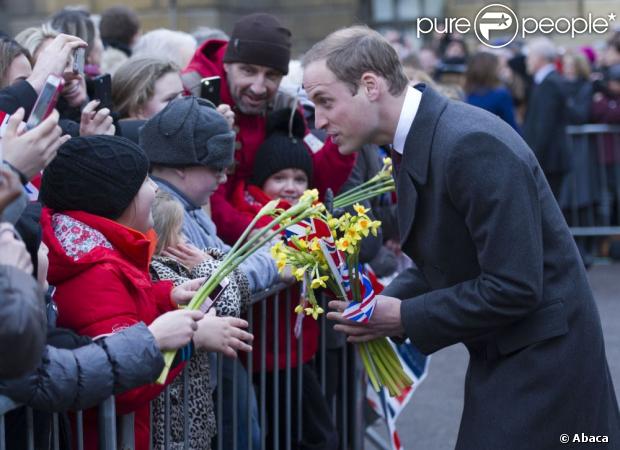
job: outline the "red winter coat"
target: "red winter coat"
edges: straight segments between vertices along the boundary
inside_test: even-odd
[[[254,215],[267,203],[271,200],[261,189],[253,185],[246,186],[245,182],[239,182],[233,191],[233,201],[239,210]],[[319,323],[311,317],[305,316],[302,323],[302,341],[303,347],[302,362],[306,363],[312,359],[318,350],[319,338]],[[286,334],[286,295],[281,295],[279,299],[278,318],[278,366],[280,370],[286,368],[286,349],[285,344]],[[300,300],[299,288],[295,285],[291,290],[290,303],[291,307],[290,318],[290,330],[289,337],[291,341],[291,367],[297,367],[298,350],[297,339],[294,334],[297,315],[294,311]],[[274,364],[273,341],[273,323],[271,319],[274,315],[274,300],[269,300],[266,307],[267,326],[265,335],[266,347],[266,367],[269,372],[273,371]],[[254,332],[253,371],[256,372],[260,370],[260,353],[261,337],[260,328],[255,325]],[[262,306],[259,302],[253,308],[254,323],[257,324],[260,317]],[[278,207],[286,209],[292,205],[282,200]]]
[[[142,321],[148,325],[158,316],[176,308],[171,299],[172,282],[152,282],[149,273],[149,263],[154,247],[154,239],[149,239],[143,234],[107,219],[83,212],[73,211],[56,214],[44,207],[41,218],[43,240],[49,248],[49,266],[48,281],[56,287],[55,299],[59,310],[58,326],[71,329],[79,334],[94,337],[115,332]],[[116,411],[118,415],[135,412],[135,441],[137,450],[147,450],[149,446],[149,402],[161,393],[163,386],[150,384],[126,392],[116,397]],[[97,420],[96,407],[84,413],[84,449],[97,449]],[[180,366],[170,372],[167,382],[171,381],[181,370]]]
[[[211,197],[212,217],[218,229],[218,235],[226,242],[232,245],[239,237],[252,220],[253,216],[240,210],[230,201],[233,191],[239,180],[248,180],[252,173],[256,154],[266,135],[266,118],[262,115],[247,115],[240,112],[236,107],[230,93],[222,61],[228,42],[219,40],[209,40],[199,47],[184,72],[196,72],[202,76],[221,76],[221,102],[230,105],[235,113],[235,126],[239,128],[236,139],[238,149],[235,153],[236,166],[233,173],[229,175],[227,183],[221,186]],[[319,152],[311,153],[313,160],[313,179],[311,184],[322,193],[329,187],[336,193],[348,178],[355,161],[355,155],[341,155],[330,137]]]

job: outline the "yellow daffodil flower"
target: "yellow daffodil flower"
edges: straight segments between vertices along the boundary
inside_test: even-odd
[[[362,205],[358,203],[354,204],[356,205],[353,205],[354,210],[360,215],[366,214],[369,210]]]
[[[311,287],[312,289],[325,288],[327,287],[325,281],[329,280],[328,279],[328,276],[320,276],[317,278],[313,279],[311,283]]]

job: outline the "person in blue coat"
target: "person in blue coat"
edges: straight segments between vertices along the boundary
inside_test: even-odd
[[[519,128],[515,120],[513,100],[511,95],[508,89],[502,85],[499,76],[499,58],[494,54],[487,52],[477,52],[470,60],[466,72],[465,90],[467,103],[484,109],[495,114],[519,132]]]

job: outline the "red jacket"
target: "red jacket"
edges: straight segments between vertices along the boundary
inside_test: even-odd
[[[142,321],[148,325],[158,316],[177,308],[170,298],[172,282],[152,282],[149,273],[149,263],[155,242],[143,234],[107,219],[83,212],[73,211],[56,214],[44,207],[41,218],[43,240],[49,248],[49,266],[48,281],[56,287],[55,299],[59,310],[58,326],[72,329],[79,334],[94,337],[112,333]],[[151,384],[128,391],[116,397],[116,411],[118,415],[135,412],[135,441],[137,450],[147,450],[149,446],[149,402],[160,394],[164,386]],[[97,449],[97,422],[96,407],[84,413],[84,449]],[[181,370],[180,366],[170,372],[167,382],[171,381]]]
[[[241,180],[233,191],[233,199],[238,210],[255,215],[267,203],[271,200],[261,189],[253,185],[246,186]],[[318,350],[319,338],[319,323],[311,317],[305,316],[301,327],[303,349],[302,362],[306,363],[312,359]],[[283,293],[279,298],[278,319],[278,366],[280,370],[286,368],[286,349],[285,344],[286,334],[286,298]],[[297,339],[294,333],[297,315],[294,311],[300,300],[299,288],[295,286],[291,288],[290,305],[290,330],[289,337],[291,341],[291,367],[297,367],[298,350]],[[265,335],[266,347],[266,367],[268,372],[273,371],[274,363],[273,345],[274,345],[273,323],[271,319],[274,315],[274,300],[268,300],[266,308],[267,326]],[[260,353],[261,338],[260,327],[256,326],[260,317],[262,306],[262,302],[255,305],[253,313],[254,321],[254,349],[252,353],[253,361],[253,373],[260,370]],[[292,205],[282,200],[278,207],[286,209]]]
[[[211,198],[212,216],[218,230],[218,234],[225,242],[232,244],[239,238],[252,219],[252,215],[237,209],[231,202],[233,190],[239,180],[247,180],[252,174],[256,154],[260,145],[264,141],[266,133],[266,118],[262,115],[247,115],[240,112],[236,107],[230,93],[222,61],[228,42],[217,40],[209,40],[199,47],[184,72],[196,72],[203,76],[221,76],[221,102],[230,105],[235,112],[235,125],[240,128],[236,138],[239,150],[235,152],[236,165],[233,173],[229,175],[228,181],[217,190]],[[348,178],[355,161],[355,155],[341,155],[330,137],[319,152],[312,153],[314,178],[311,184],[322,193],[329,187],[336,193]]]

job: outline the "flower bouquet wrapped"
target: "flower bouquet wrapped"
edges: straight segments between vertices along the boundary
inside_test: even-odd
[[[358,260],[362,239],[370,234],[376,235],[380,222],[372,220],[367,216],[368,210],[359,204],[354,204],[355,214],[346,213],[339,218],[319,212],[312,216],[285,230],[285,242],[279,242],[272,249],[272,254],[277,261],[280,269],[288,265],[293,268],[295,277],[304,283],[308,296],[302,296],[302,303],[295,309],[298,314],[305,314],[316,319],[324,312],[316,300],[314,290],[320,288],[328,288],[339,298],[349,302],[349,306],[344,310],[343,317],[358,322],[367,322],[373,313],[376,302],[373,286]],[[385,337],[357,345],[363,362],[373,388],[377,391],[384,385],[392,396],[400,395],[405,388],[412,385],[412,381],[405,373],[396,354]]]
[[[227,254],[217,269],[195,294],[186,307],[193,310],[198,310],[208,301],[210,296],[225,278],[252,254],[281,234],[283,230],[304,219],[320,213],[324,208],[323,204],[317,203],[318,195],[317,190],[307,190],[296,205],[286,210],[277,207],[279,200],[271,201],[262,208],[238,240]],[[164,356],[165,366],[156,383],[163,384],[167,377],[177,351],[165,351]],[[266,216],[272,216],[273,220],[262,229],[254,230],[259,219]],[[255,231],[249,239],[251,231]]]

